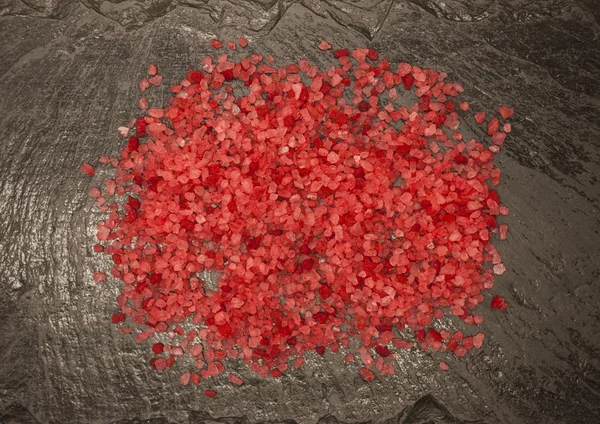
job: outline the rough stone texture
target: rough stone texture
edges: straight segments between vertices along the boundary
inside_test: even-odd
[[[595,0],[451,0],[346,0],[254,0],[106,1],[0,0],[0,229],[0,423],[291,423],[384,422],[392,424],[480,422],[491,423],[600,423],[600,314],[599,167],[600,65],[599,28],[600,8]],[[209,383],[220,394],[212,400],[201,395],[207,384],[183,387],[178,382],[178,371],[158,373],[148,368],[148,347],[118,333],[110,321],[118,291],[118,282],[92,283],[91,272],[109,265],[91,251],[97,214],[86,192],[107,175],[102,168],[91,182],[78,169],[83,161],[93,161],[102,153],[116,153],[122,140],[114,130],[136,113],[137,83],[151,62],[158,64],[167,84],[175,81],[210,51],[207,40],[247,35],[256,51],[273,54],[283,63],[303,56],[323,66],[330,60],[314,47],[324,38],[339,46],[376,46],[391,62],[406,61],[443,70],[464,85],[474,110],[508,104],[516,108],[513,132],[499,159],[504,173],[500,196],[510,209],[508,242],[497,243],[509,270],[497,280],[493,293],[506,297],[511,306],[506,313],[492,312],[483,304],[485,348],[462,359],[410,350],[398,355],[398,375],[366,383],[358,376],[356,365],[345,364],[338,355],[310,356],[307,366],[278,380],[259,378],[237,365],[246,385],[233,388],[224,377]],[[167,90],[154,90],[150,100],[162,104]],[[451,365],[448,372],[438,371],[440,359]]]

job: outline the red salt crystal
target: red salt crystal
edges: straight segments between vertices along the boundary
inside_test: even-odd
[[[236,50],[236,44],[232,41],[227,41],[226,43],[228,48],[233,51],[234,50]]]
[[[502,117],[502,118],[507,119],[513,115],[514,111],[514,109],[506,107],[507,106],[500,106],[498,110]]]
[[[149,106],[146,98],[144,97],[143,97],[138,100],[138,105],[141,110],[147,110]]]
[[[459,357],[462,357],[466,355],[468,351],[467,350],[466,348],[462,346],[458,346],[454,351],[455,355]]]
[[[221,49],[223,47],[223,43],[220,41],[216,39],[212,39],[210,43],[211,46],[216,49]]]
[[[162,353],[164,348],[164,344],[160,343],[154,343],[152,347],[152,350],[154,354],[158,355]]]
[[[112,316],[112,320],[113,324],[117,324],[125,320],[125,315],[122,313],[114,313]]]
[[[97,271],[93,273],[93,278],[96,283],[100,283],[106,280],[106,274],[102,272]]]
[[[179,378],[181,384],[185,386],[189,384],[191,378],[191,374],[188,370],[187,372],[182,373]]]
[[[150,87],[150,83],[149,83],[148,79],[144,78],[139,83],[139,87],[142,92],[144,92]]]
[[[162,82],[163,78],[161,75],[156,75],[153,77],[148,79],[148,82],[151,84],[155,86],[160,86]]]
[[[468,111],[469,109],[469,103],[465,101],[466,102],[462,102],[459,106],[459,109],[463,111]]]
[[[367,54],[367,58],[373,61],[377,60],[379,57],[379,52],[373,49],[369,49],[368,53]]]
[[[475,121],[479,124],[481,124],[483,123],[485,119],[486,113],[485,111],[480,111],[482,112],[477,112],[474,116]]]
[[[445,371],[449,369],[449,368],[448,364],[442,361],[443,362],[440,362],[439,366],[441,370]]]
[[[134,136],[133,136],[129,138],[127,148],[129,152],[137,151],[139,147],[140,143],[138,138]]]
[[[325,346],[320,345],[315,348],[315,351],[320,355],[324,355],[325,353]]]
[[[414,78],[411,73],[406,75],[401,78],[405,89],[408,90],[412,87],[414,79]]]
[[[390,352],[388,348],[384,346],[378,345],[377,345],[375,349],[376,353],[381,356],[384,357],[388,357],[390,354]]]
[[[190,379],[193,384],[196,385],[200,382],[201,378],[201,377],[198,373],[194,372],[191,372]]]
[[[102,245],[98,244],[94,244],[93,249],[96,253],[100,253],[104,252],[104,247]]]
[[[204,393],[204,395],[208,397],[213,398],[217,395],[217,392],[212,390],[205,390]]]
[[[473,336],[473,346],[478,349],[482,347],[485,336],[484,334],[480,332]]]
[[[97,199],[98,198],[102,196],[100,189],[97,187],[91,187],[88,193],[89,195],[90,196]]]
[[[491,304],[491,309],[496,310],[505,310],[508,306],[508,305],[503,297],[498,296],[494,296],[492,299]]]
[[[241,38],[240,36],[239,43],[240,47],[245,48],[248,44],[248,42],[246,38],[242,36]]]
[[[369,382],[374,380],[375,376],[369,369],[362,367],[359,371],[360,374],[364,380]]]
[[[349,353],[350,354],[346,354],[343,359],[345,363],[346,362],[353,362],[355,359],[354,355]]]
[[[344,57],[349,55],[350,53],[348,49],[340,49],[334,51],[334,56],[335,58],[339,58]]]
[[[95,174],[94,168],[88,163],[84,163],[81,167],[80,170],[87,175],[91,177],[93,177]]]
[[[500,238],[501,240],[505,240],[507,238],[507,234],[508,228],[507,224],[501,224],[499,227]]]
[[[279,369],[275,368],[276,369],[272,369],[270,373],[273,378],[278,378],[282,377],[283,374],[282,373]]]
[[[323,51],[331,49],[331,44],[324,40],[323,41],[322,40],[318,46],[319,49]]]
[[[229,381],[237,385],[241,385],[243,384],[243,380],[239,377],[234,374],[230,373],[228,376]]]
[[[157,66],[153,64],[151,64],[148,69],[148,75],[153,76],[155,76],[157,74],[158,70]]]
[[[495,117],[493,117],[488,123],[488,127],[487,131],[488,135],[492,136],[492,135],[496,134],[499,128],[499,122],[497,118]]]

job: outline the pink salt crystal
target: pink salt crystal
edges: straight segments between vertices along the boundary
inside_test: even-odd
[[[324,40],[322,41],[321,41],[319,45],[318,44],[319,49],[323,51],[331,49],[331,44]]]
[[[89,195],[90,196],[97,199],[98,198],[101,196],[101,192],[99,188],[97,187],[91,187],[88,193]]]
[[[150,87],[150,83],[149,83],[148,79],[144,78],[139,83],[139,87],[142,92],[144,92]]]
[[[155,362],[155,368],[159,371],[163,370],[166,367],[167,363],[165,358],[158,358]]]
[[[504,241],[507,237],[508,225],[506,224],[501,224],[499,228],[500,235],[500,239]]]
[[[485,336],[484,333],[479,332],[474,336],[473,337],[473,346],[478,349],[482,347]]]
[[[441,370],[445,371],[449,369],[449,368],[448,364],[442,361],[443,362],[440,362],[439,366]]]
[[[155,86],[160,86],[161,84],[163,79],[162,75],[157,75],[149,79],[148,80],[149,83]]]
[[[505,123],[503,126],[503,131],[506,133],[510,133],[512,129],[512,127],[510,123]]]
[[[345,355],[343,359],[345,363],[346,362],[353,362],[355,359],[354,355],[350,353],[349,353]]]
[[[80,168],[81,171],[87,175],[91,177],[93,177],[95,174],[94,168],[88,163],[84,163]]]
[[[482,112],[477,112],[474,116],[475,121],[479,124],[481,124],[483,123],[485,119],[486,113],[485,111],[480,111]]]
[[[164,111],[163,109],[155,108],[151,108],[153,109],[149,109],[148,112],[149,116],[156,118],[162,118],[164,115]]]
[[[148,103],[146,98],[144,97],[143,97],[138,100],[138,105],[141,110],[145,110],[148,109]]]
[[[193,384],[196,385],[200,382],[201,378],[201,377],[198,373],[194,372],[191,372],[191,374],[190,379]]]
[[[129,133],[130,129],[128,127],[124,126],[119,126],[117,130],[120,135],[124,137],[127,137]]]
[[[455,350],[454,352],[456,356],[460,357],[464,357],[467,353],[468,351],[465,347],[461,346],[458,346]]]
[[[506,270],[506,268],[504,264],[500,263],[493,266],[493,270],[494,274],[499,275],[503,275]]]
[[[97,271],[93,273],[93,278],[96,283],[100,283],[106,280],[106,274],[102,272],[98,271]]]
[[[212,39],[210,43],[213,48],[217,49],[221,49],[223,47],[223,43],[220,41],[216,39]]]
[[[109,179],[105,181],[106,190],[106,194],[110,195],[111,196],[115,194],[116,187],[116,183],[115,180],[111,179]]]
[[[226,43],[228,48],[233,51],[234,50],[236,50],[236,44],[232,41],[227,41]]]
[[[463,111],[468,111],[469,109],[469,103],[465,101],[465,102],[460,103],[459,108],[460,109]]]
[[[241,38],[240,36],[239,43],[240,47],[245,48],[248,44],[248,42],[246,38],[242,36]]]
[[[243,380],[239,377],[234,374],[230,373],[228,376],[229,381],[237,385],[241,385],[243,384]]]
[[[182,385],[187,386],[190,381],[191,377],[191,373],[188,371],[183,373],[182,373],[179,378],[180,381]]]
[[[155,76],[157,74],[158,70],[157,66],[153,64],[151,64],[148,69],[148,75],[153,76]]]
[[[514,112],[514,109],[506,107],[507,106],[500,106],[498,110],[501,115],[504,119],[506,119],[512,116]]]

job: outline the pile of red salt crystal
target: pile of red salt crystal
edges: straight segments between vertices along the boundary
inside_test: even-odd
[[[470,324],[481,324],[483,317],[472,312],[493,285],[493,272],[505,272],[491,236],[498,231],[497,216],[509,213],[489,184],[498,185],[501,171],[492,162],[506,134],[499,131],[499,120],[487,125],[493,140],[489,147],[474,139],[463,142],[455,97],[464,90],[459,83],[446,81],[447,74],[402,63],[394,67],[371,48],[333,50],[338,65],[323,71],[304,60],[278,68],[265,63],[258,53],[234,62],[224,53],[215,61],[207,55],[200,70],[190,70],[183,81],[169,89],[174,94],[164,109],[153,108],[119,132],[125,135],[136,126],[118,158],[101,157],[100,162],[116,167],[116,178],[108,182],[105,196],[96,188],[89,191],[107,218],[99,223],[95,251],[109,255],[115,264],[110,273],[124,283],[113,322],[128,320],[139,325],[138,343],[164,333],[171,343],[153,343],[151,365],[162,371],[186,353],[195,358],[196,371],[181,374],[182,385],[226,372],[222,361],[239,357],[261,376],[280,377],[289,365],[302,366],[305,352],[344,351],[346,363],[356,357],[347,351],[351,338],[360,338],[361,377],[370,382],[378,374],[394,374],[393,350],[411,348],[415,343],[403,339],[398,332],[409,328],[421,349],[450,350],[460,357],[483,343],[483,333],[471,336],[435,329],[433,323],[449,312]],[[198,274],[206,270],[221,273],[216,290],[209,288]],[[414,90],[415,104],[395,106],[399,90]],[[163,80],[152,65],[142,90]],[[506,304],[494,298],[492,308],[504,309]],[[512,109],[501,107],[502,119],[510,117]],[[241,378],[229,373],[231,383],[242,384]],[[483,124],[486,113],[477,113],[474,119]],[[243,85],[243,93],[234,92],[232,83]],[[93,168],[86,164],[81,170],[93,176]],[[211,46],[221,50],[223,43],[214,39]],[[463,101],[457,108],[466,112],[470,105]],[[129,327],[120,327],[123,334],[135,331]],[[103,274],[95,273],[95,281],[103,281]],[[330,49],[325,41],[318,47]]]

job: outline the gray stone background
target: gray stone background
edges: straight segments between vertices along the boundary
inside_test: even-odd
[[[600,243],[599,238],[600,4],[597,0],[150,0],[0,0],[0,423],[226,423],[285,422],[333,424],[337,422],[438,423],[600,423]],[[502,201],[510,208],[508,241],[496,243],[509,270],[497,280],[492,293],[505,296],[511,307],[504,313],[489,311],[490,292],[480,310],[484,317],[485,347],[462,358],[413,350],[399,353],[397,375],[365,383],[357,373],[357,366],[343,363],[340,355],[310,356],[306,366],[277,380],[260,378],[239,367],[246,384],[233,388],[224,377],[185,388],[178,383],[178,369],[158,374],[147,365],[148,347],[118,333],[110,321],[119,287],[116,281],[94,284],[90,273],[109,264],[91,251],[98,215],[86,191],[109,175],[100,168],[92,182],[78,170],[82,162],[119,151],[121,141],[114,130],[137,113],[138,83],[150,63],[156,63],[165,78],[165,89],[152,90],[151,103],[164,105],[168,88],[210,52],[209,39],[236,39],[242,34],[251,41],[250,50],[275,55],[281,64],[303,57],[323,66],[329,59],[314,47],[325,38],[337,47],[374,46],[392,63],[403,61],[448,72],[451,80],[461,81],[474,110],[492,110],[504,103],[515,107],[514,129],[498,159],[504,177],[499,189]],[[210,400],[201,393],[211,385],[220,395]],[[451,365],[446,373],[438,369],[440,359]],[[470,131],[483,136],[475,125]]]

